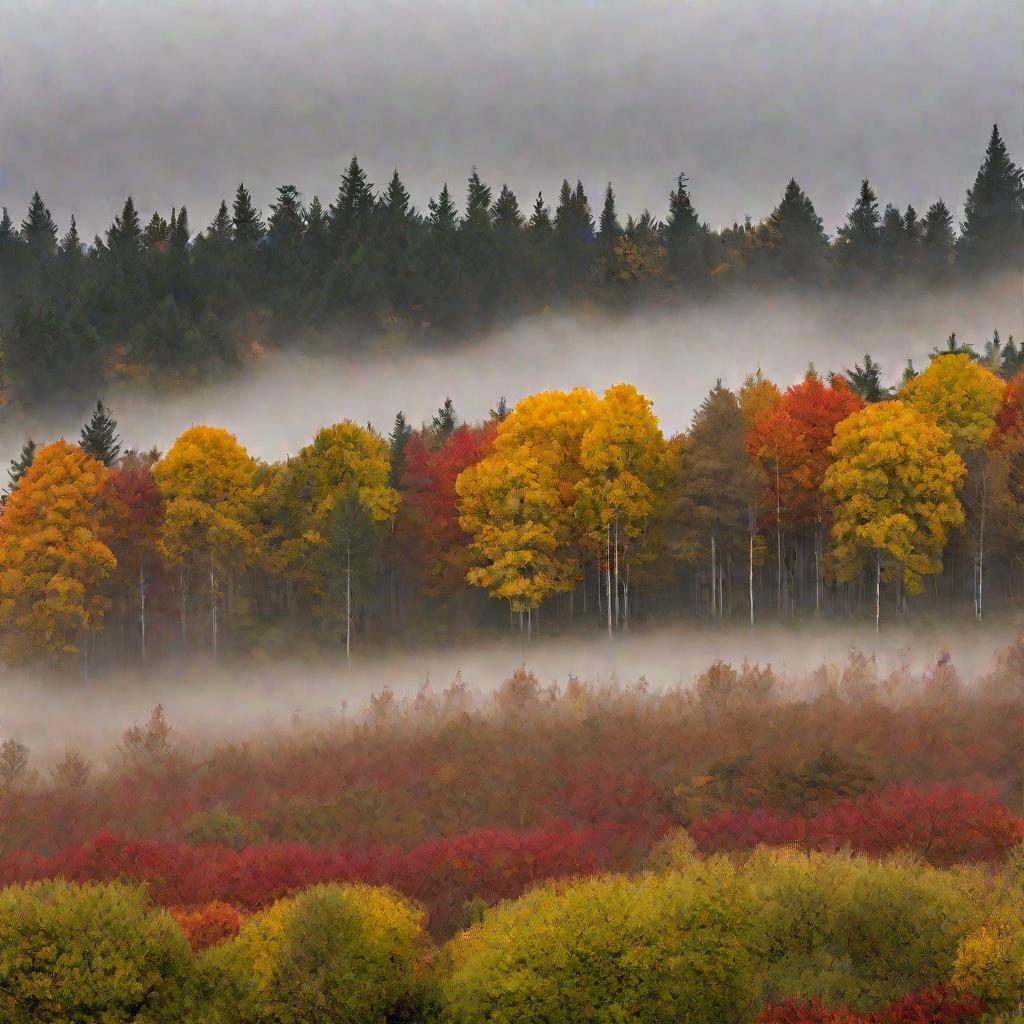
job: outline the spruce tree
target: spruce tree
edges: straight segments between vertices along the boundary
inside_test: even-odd
[[[173,211],[169,231],[169,243],[172,248],[181,252],[186,252],[191,242],[191,236],[187,210],[185,206],[182,206],[175,217]]]
[[[117,425],[102,401],[98,400],[89,422],[81,428],[79,445],[81,449],[95,458],[109,468],[115,463],[121,452],[120,440],[116,432]]]
[[[122,210],[106,233],[106,247],[111,256],[120,259],[129,259],[139,252],[142,239],[142,231],[137,210],[131,195],[124,202]]]
[[[380,199],[381,210],[387,214],[392,225],[403,222],[412,215],[411,198],[402,181],[396,168],[385,190]]]
[[[330,208],[330,220],[332,232],[337,243],[343,246],[365,235],[369,218],[373,212],[375,204],[372,184],[368,180],[355,154],[342,177],[336,199]]]
[[[267,227],[267,234],[270,245],[276,249],[289,250],[298,244],[301,239],[304,227],[305,210],[301,201],[301,195],[295,185],[283,185],[277,188],[277,199],[270,209],[271,213]]]
[[[846,281],[853,283],[865,283],[874,279],[877,272],[880,235],[881,231],[877,197],[866,177],[862,182],[857,198],[837,236],[836,249],[837,262]]]
[[[232,225],[234,242],[241,249],[252,249],[260,242],[264,235],[265,229],[261,216],[254,206],[249,192],[242,182],[237,187],[232,206]]]
[[[670,192],[668,216],[661,232],[668,252],[668,262],[671,275],[676,283],[685,287],[693,287],[705,278],[708,263],[705,250],[708,233],[699,221],[688,190],[688,178],[681,172],[676,179],[676,187]]]
[[[216,243],[225,243],[230,242],[233,236],[233,230],[232,221],[226,201],[222,200],[214,219],[208,227],[205,234],[206,240]]]
[[[30,438],[25,441],[19,456],[11,461],[8,474],[9,482],[5,496],[13,492],[24,475],[31,466],[38,446],[35,441]]]
[[[431,199],[428,204],[428,222],[431,228],[442,234],[450,234],[455,231],[458,221],[457,213],[447,183],[445,183],[437,199]]]
[[[845,377],[850,388],[866,402],[871,403],[882,401],[891,397],[891,390],[883,385],[881,367],[869,354],[865,354],[863,365],[855,364],[853,369],[845,371]]]
[[[485,230],[491,226],[490,215],[490,208],[492,196],[492,191],[480,178],[478,170],[474,167],[467,183],[466,213],[463,222],[463,227],[472,230]]]
[[[169,240],[170,225],[158,212],[154,212],[142,233],[142,246],[145,251],[151,251],[160,247]]]
[[[504,395],[501,395],[496,407],[488,412],[491,420],[498,423],[502,422],[507,418],[509,411],[507,401]]]
[[[676,188],[671,191],[669,198],[669,211],[663,230],[664,235],[670,246],[676,239],[691,237],[698,232],[700,225],[688,189],[688,178],[681,172],[676,179]]]
[[[431,427],[437,439],[439,444],[443,444],[457,428],[460,423],[451,398],[447,397],[431,421]]]
[[[525,221],[516,196],[505,183],[491,209],[491,216],[495,229],[507,230],[521,227]]]
[[[939,279],[949,274],[953,264],[955,248],[955,239],[952,216],[946,204],[940,199],[933,203],[926,212],[921,233],[921,260],[923,269],[928,278]]]
[[[765,222],[750,236],[752,240],[751,259],[754,269],[762,273],[777,274],[788,280],[804,283],[818,283],[822,278],[826,267],[828,240],[812,202],[794,179],[790,179],[782,198]]]
[[[545,205],[542,193],[539,191],[533,207],[529,224],[530,234],[537,239],[543,239],[549,237],[553,230],[553,226],[549,208]]]
[[[59,247],[59,251],[61,255],[72,260],[76,260],[83,256],[83,246],[77,230],[76,217],[72,215],[69,229],[60,243]]]
[[[1018,266],[1024,254],[1024,173],[1011,159],[997,126],[994,124],[984,160],[977,174],[974,184],[967,194],[959,248],[962,258],[971,268]]]
[[[58,233],[57,225],[37,190],[32,196],[26,217],[21,223],[21,233],[31,252],[38,256],[56,254]]]
[[[393,428],[388,437],[390,454],[390,482],[392,487],[400,487],[406,459],[406,447],[412,433],[412,429],[405,418],[404,413],[400,410],[395,417]]]
[[[602,211],[599,220],[598,239],[603,249],[610,249],[614,244],[616,240],[623,232],[617,216],[615,202],[615,195],[610,181],[607,185]]]

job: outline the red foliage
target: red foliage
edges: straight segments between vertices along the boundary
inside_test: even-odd
[[[244,919],[242,914],[234,907],[217,899],[203,905],[190,907],[176,906],[169,908],[171,914],[179,925],[187,938],[193,951],[198,951],[220,943],[238,934]]]
[[[401,482],[403,522],[413,534],[421,561],[426,591],[434,595],[446,592],[462,584],[466,567],[465,547],[467,538],[459,525],[455,485],[460,472],[482,459],[491,445],[496,429],[494,423],[476,427],[465,425],[458,428],[438,448],[430,435],[417,432],[410,437],[405,450],[405,465]]]
[[[910,993],[888,1004],[879,1011],[859,1013],[845,1006],[829,1007],[816,1000],[801,1002],[790,999],[765,1007],[754,1024],[970,1024],[980,1018],[984,1011],[984,1004],[972,996],[959,993],[941,985],[920,992]]]
[[[465,901],[480,900],[491,903],[519,895],[529,886],[545,879],[592,874],[634,866],[653,838],[612,824],[576,830],[557,823],[547,828],[518,832],[508,829],[484,829],[422,843],[406,852],[380,846],[359,850],[314,848],[295,844],[254,845],[239,851],[220,846],[197,847],[176,843],[131,839],[103,833],[87,843],[47,857],[16,853],[0,859],[0,885],[59,876],[74,882],[126,879],[147,882],[154,902],[166,906],[197,906],[220,900],[250,911],[323,881],[361,881],[393,887],[426,906],[432,929],[445,933],[457,926]]]
[[[902,848],[914,851],[935,865],[947,865],[964,861],[999,863],[1024,835],[1024,819],[1014,817],[991,793],[980,794],[956,787],[936,786],[926,789],[898,785],[878,793],[839,802],[831,808],[811,818],[787,816],[763,810],[725,812],[694,820],[688,827],[701,851],[710,852],[748,849],[760,843],[771,845],[796,844],[811,849],[832,851],[844,848],[877,856]]]
[[[996,415],[996,428],[992,441],[997,442],[999,437],[1014,432],[1020,424],[1022,411],[1024,411],[1024,370],[1021,370],[1009,381],[1003,392],[1001,402]]]

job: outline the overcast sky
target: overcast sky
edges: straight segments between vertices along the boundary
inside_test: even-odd
[[[700,214],[715,225],[768,212],[792,175],[808,190],[830,230],[843,218],[862,176],[869,176],[884,200],[924,207],[940,194],[956,209],[979,164],[992,122],[998,121],[1018,163],[1024,159],[1024,4],[1019,0],[688,2],[572,0],[503,2],[372,0],[0,0],[0,200],[20,220],[32,191],[38,187],[63,226],[73,211],[85,235],[104,229],[130,191],[144,213],[186,203],[198,230],[242,178],[265,207],[281,182],[330,200],[342,168],[356,151],[377,184],[398,166],[419,207],[447,180],[459,193],[473,164],[495,188],[506,180],[528,207],[539,188],[553,201],[562,177],[581,178],[596,208],[606,180],[613,180],[622,213],[649,208],[661,215],[675,174],[686,170]]]

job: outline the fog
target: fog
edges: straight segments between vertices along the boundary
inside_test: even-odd
[[[497,3],[492,0],[158,0],[0,0],[0,201],[20,217],[38,187],[63,225],[75,212],[84,238],[107,227],[129,192],[143,212],[187,204],[196,229],[209,222],[219,201],[243,179],[264,207],[282,182],[329,200],[352,153],[358,153],[377,184],[398,165],[420,209],[447,179],[458,196],[473,165],[496,187],[506,180],[526,206],[540,188],[551,201],[563,177],[582,179],[593,202],[611,178],[623,211],[664,213],[671,184],[681,169],[691,176],[697,208],[714,226],[768,213],[793,175],[811,196],[830,231],[841,221],[863,176],[870,177],[884,201],[923,208],[941,195],[956,214],[980,162],[991,125],[998,121],[1018,161],[1024,144],[1020,54],[1024,31],[1024,5],[1012,0],[829,0],[722,0],[621,0]]]
[[[388,431],[399,408],[415,424],[428,420],[448,395],[465,421],[484,419],[503,394],[510,404],[536,390],[585,386],[601,391],[612,384],[629,381],[650,397],[663,428],[669,434],[687,429],[694,410],[718,377],[733,388],[758,367],[783,387],[801,379],[811,361],[821,373],[850,367],[868,351],[881,362],[889,381],[897,381],[909,356],[922,368],[932,347],[941,346],[951,331],[980,348],[995,327],[1024,341],[1024,281],[1013,277],[978,291],[901,301],[883,300],[737,299],[733,302],[679,312],[639,313],[623,318],[543,317],[455,346],[397,348],[374,356],[346,357],[303,354],[301,347],[270,356],[254,367],[217,384],[162,394],[132,388],[112,389],[102,397],[114,410],[125,445],[166,450],[181,431],[197,423],[228,427],[254,456],[272,461],[293,453],[309,442],[319,427],[347,418]],[[42,443],[62,435],[76,439],[87,408],[7,418],[0,427],[0,461],[14,457],[27,435]]]
[[[371,696],[389,688],[397,698],[411,697],[427,686],[437,695],[458,678],[475,694],[486,695],[524,665],[543,685],[564,684],[572,677],[597,682],[628,684],[644,679],[651,688],[689,687],[706,666],[720,658],[738,667],[743,660],[771,665],[781,681],[783,695],[798,698],[807,693],[807,675],[824,664],[842,666],[852,650],[875,658],[881,678],[893,672],[923,673],[945,653],[967,685],[995,667],[998,652],[1012,642],[1021,628],[1015,617],[973,628],[949,627],[928,619],[884,625],[881,635],[865,624],[761,624],[754,628],[681,626],[637,631],[610,641],[598,632],[591,637],[493,641],[446,649],[425,649],[371,658],[357,654],[351,667],[337,657],[267,663],[166,662],[143,675],[132,671],[101,672],[87,681],[74,674],[60,682],[29,670],[4,672],[0,739],[14,737],[30,748],[33,766],[44,768],[72,748],[104,760],[114,757],[124,728],[145,722],[156,703],[161,703],[179,741],[189,746],[228,740],[248,740],[297,726],[317,727],[362,714]]]

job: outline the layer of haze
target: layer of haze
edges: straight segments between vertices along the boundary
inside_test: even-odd
[[[693,412],[718,377],[733,388],[758,367],[783,387],[800,380],[811,361],[823,373],[850,367],[868,351],[881,362],[889,381],[897,381],[909,357],[921,369],[931,348],[941,346],[951,331],[980,348],[995,329],[1024,341],[1024,281],[1013,277],[977,291],[902,301],[884,299],[828,300],[738,297],[726,303],[680,312],[640,313],[622,319],[541,317],[456,347],[403,349],[351,359],[286,351],[216,385],[159,395],[129,388],[103,395],[116,414],[125,445],[166,450],[181,431],[196,423],[228,427],[254,456],[272,461],[293,453],[310,441],[318,428],[346,418],[388,431],[399,408],[416,425],[428,419],[448,395],[464,420],[483,420],[502,394],[511,404],[536,390],[588,386],[600,392],[614,383],[631,382],[652,399],[663,429],[670,434],[688,428]],[[17,453],[26,435],[43,444],[63,435],[76,440],[86,409],[65,409],[6,421],[0,432],[0,466]]]
[[[473,164],[495,186],[507,181],[527,207],[539,188],[553,200],[562,177],[581,178],[595,204],[607,180],[615,182],[622,210],[664,212],[671,183],[681,169],[690,175],[699,212],[715,225],[767,214],[792,175],[807,189],[830,231],[842,220],[863,175],[871,178],[883,200],[922,208],[941,195],[956,212],[979,164],[992,122],[998,121],[1018,161],[1024,149],[1021,52],[1024,41],[1024,4],[1010,0],[828,0],[707,0],[574,0],[497,3],[474,0],[150,0],[0,0],[0,201],[20,217],[34,189],[40,189],[63,225],[75,212],[85,238],[105,229],[130,192],[144,213],[187,203],[195,229],[209,222],[218,202],[243,178],[264,207],[282,182],[330,200],[349,157],[357,151],[378,184],[398,165],[421,209],[446,179],[459,192]]]
[[[1009,620],[981,627],[949,629],[929,621],[912,624],[885,624],[880,637],[866,624],[711,628],[666,628],[619,637],[611,644],[596,631],[593,637],[523,642],[518,638],[457,648],[424,650],[359,661],[348,668],[339,658],[226,668],[207,663],[167,664],[142,677],[127,672],[54,682],[28,671],[9,673],[3,680],[0,739],[15,737],[29,748],[36,768],[53,762],[69,747],[97,756],[113,755],[124,728],[144,722],[159,701],[184,744],[250,739],[295,723],[316,728],[340,717],[360,716],[370,697],[389,687],[398,698],[412,697],[427,684],[438,695],[459,675],[474,694],[485,694],[499,686],[522,664],[535,674],[542,685],[565,684],[571,676],[595,682],[628,684],[644,678],[652,688],[689,687],[708,664],[721,657],[738,667],[743,660],[771,664],[782,681],[782,692],[799,698],[808,674],[824,664],[843,666],[851,649],[876,657],[881,678],[902,668],[917,675],[928,670],[945,651],[963,680],[969,684],[995,667],[997,652],[1011,643],[1016,631]]]

